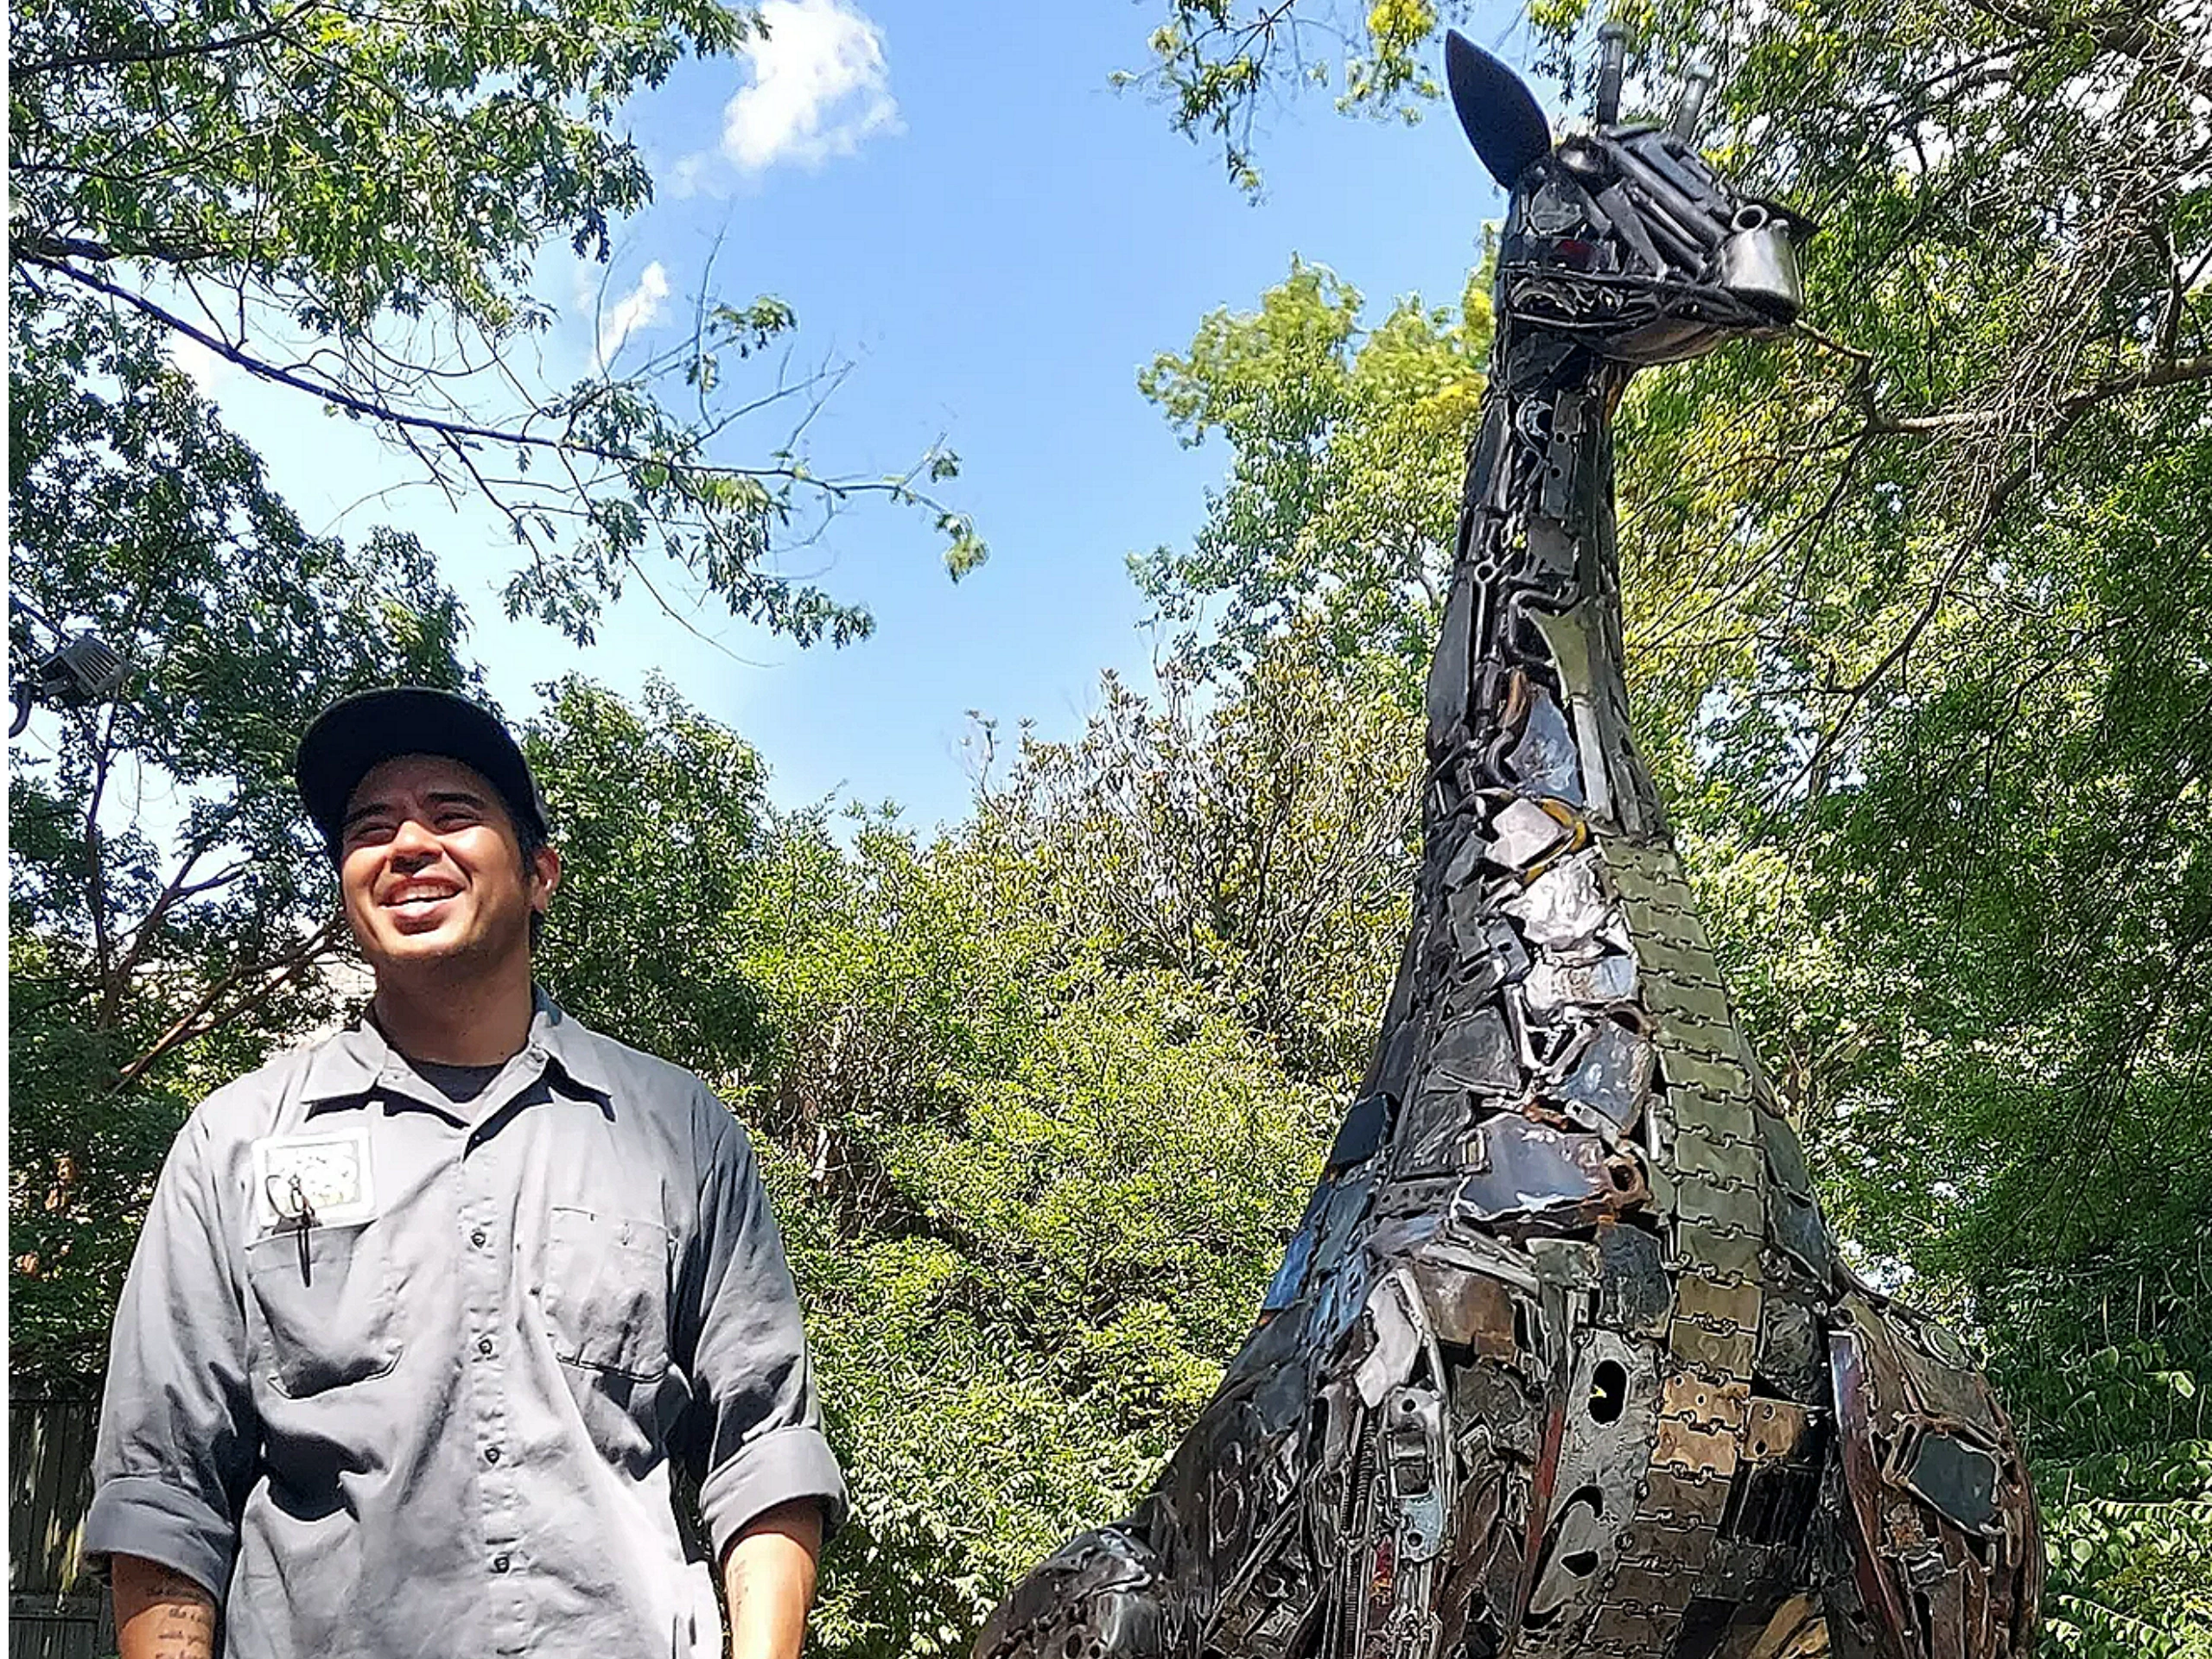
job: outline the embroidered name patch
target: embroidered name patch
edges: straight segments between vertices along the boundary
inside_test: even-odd
[[[369,1134],[365,1127],[264,1137],[252,1144],[257,1217],[264,1232],[299,1222],[304,1211],[311,1214],[314,1225],[363,1223],[376,1214]]]

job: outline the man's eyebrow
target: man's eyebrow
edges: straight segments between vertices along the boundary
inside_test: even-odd
[[[483,808],[488,805],[488,798],[466,788],[427,791],[424,798],[435,804],[454,804]]]

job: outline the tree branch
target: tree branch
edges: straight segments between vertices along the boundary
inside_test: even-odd
[[[2139,391],[2212,379],[2212,356],[2200,356],[2149,364],[2140,369],[2080,388],[2058,398],[2052,408],[2064,427],[2102,402]],[[1989,426],[2006,417],[2005,411],[1982,409],[1948,410],[1923,416],[1893,416],[1873,412],[1855,438],[1862,436],[1911,435]]]
[[[628,452],[572,436],[573,424],[560,437],[411,413],[273,365],[216,334],[202,330],[140,293],[43,252],[41,246],[71,241],[70,252],[78,251],[73,239],[26,238],[14,249],[16,257],[114,298],[261,379],[300,391],[379,423],[434,435],[443,443],[456,445],[465,440],[581,456],[624,468],[651,464],[686,478],[738,478],[787,480],[836,498],[861,492],[896,493],[910,486],[906,480],[853,483],[812,476],[798,467],[745,467]],[[80,257],[110,258],[131,257],[86,243]]]
[[[103,840],[99,823],[99,814],[113,758],[111,741],[115,711],[111,705],[104,715],[105,731],[96,747],[92,783],[84,816],[83,843],[86,858],[86,898],[94,938],[96,969],[100,988],[95,1026],[103,1030],[112,1026],[118,1002],[112,976],[113,942],[107,925],[107,902]],[[85,717],[88,732],[99,715],[87,714]]]
[[[1800,784],[1821,776],[1830,754],[1844,738],[1859,708],[1907,656],[1935,620],[1988,526],[1993,524],[2032,474],[2037,461],[2069,435],[2086,414],[2111,398],[2158,387],[2212,380],[2212,356],[2158,364],[2083,388],[2058,400],[2056,421],[2034,445],[2031,454],[1993,486],[1983,502],[1975,530],[1961,537],[1957,549],[1936,579],[1925,600],[1900,638],[1871,670],[1847,690],[1843,711],[1824,729],[1797,777]],[[1937,429],[1924,423],[1898,423],[1888,429],[1870,423],[1869,431],[1892,429],[1903,432]],[[1976,411],[1977,421],[1983,424],[1996,418],[1993,411]]]
[[[206,989],[192,1007],[173,1022],[154,1043],[122,1070],[110,1093],[120,1093],[135,1084],[153,1066],[177,1047],[259,1008],[277,990],[297,976],[329,949],[340,920],[334,913],[294,950],[266,964],[240,963]],[[213,1020],[205,1018],[237,984],[253,972],[273,976]]]
[[[212,842],[194,849],[135,931],[130,945],[116,969],[117,981],[126,984],[162,919],[175,906],[234,882],[251,867],[243,860],[203,880],[186,884],[184,877],[212,846]]]
[[[12,76],[23,77],[76,68],[149,64],[194,55],[212,55],[256,44],[281,34],[302,13],[317,10],[317,0],[309,0],[296,11],[276,17],[264,27],[236,35],[198,42],[176,42],[157,47],[122,48],[77,54],[11,64],[10,69]]]

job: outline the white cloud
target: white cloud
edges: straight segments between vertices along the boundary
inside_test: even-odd
[[[212,392],[217,386],[241,372],[238,365],[189,336],[173,333],[167,342],[167,353],[172,365],[192,379],[202,395]]]
[[[766,0],[760,10],[768,31],[743,48],[753,79],[727,104],[723,117],[722,151],[741,171],[760,172],[784,160],[815,166],[831,157],[853,154],[868,137],[904,130],[890,87],[882,35],[872,20],[834,0]]]
[[[600,321],[597,351],[599,362],[603,368],[632,333],[658,320],[671,289],[663,264],[655,260],[642,270],[638,285],[605,312]]]
[[[671,200],[687,200],[712,187],[707,175],[714,158],[709,152],[696,152],[679,158],[670,169],[665,186],[666,194]]]

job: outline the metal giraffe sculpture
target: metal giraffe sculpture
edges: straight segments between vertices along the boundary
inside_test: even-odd
[[[1947,1332],[1857,1283],[1838,1261],[1793,1135],[1739,1033],[1626,716],[1611,496],[1611,415],[1635,370],[1783,329],[1799,311],[1791,215],[1719,181],[1692,148],[1703,78],[1668,127],[1620,123],[1621,41],[1605,40],[1593,132],[1552,144],[1541,110],[1512,72],[1454,34],[1446,61],[1455,105],[1481,159],[1511,194],[1497,267],[1494,365],[1461,514],[1456,567],[1428,687],[1425,849],[1410,938],[1370,1070],[1250,1337],[1217,1395],[1130,1518],[1076,1538],[1018,1586],[983,1630],[978,1659],[1541,1659],[1832,1652],[1888,1659],[1972,1659],[2028,1652],[2043,1568],[2033,1503],[2013,1434],[1986,1383]]]

